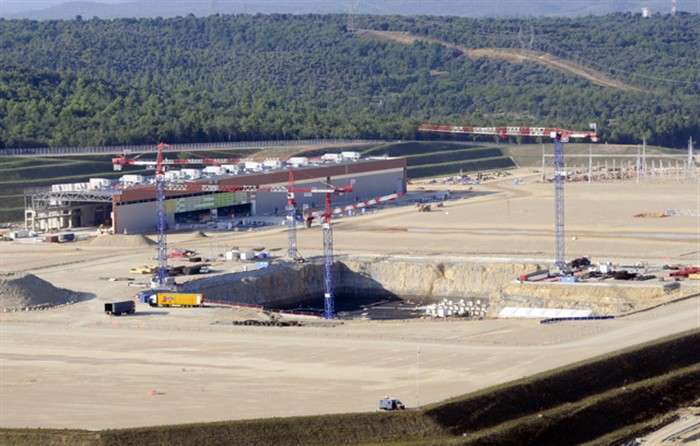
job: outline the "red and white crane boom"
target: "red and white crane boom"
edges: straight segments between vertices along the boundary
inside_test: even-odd
[[[554,139],[556,135],[560,135],[561,140],[565,142],[571,138],[589,138],[595,143],[598,139],[596,131],[580,131],[564,129],[552,127],[528,127],[516,126],[494,127],[460,126],[451,125],[429,124],[425,123],[420,126],[418,131],[432,133],[461,134],[490,135],[495,135],[502,138],[510,136],[541,137],[546,137]]]
[[[584,131],[579,131],[550,127],[521,127],[517,126],[493,127],[462,126],[426,124],[419,126],[419,132],[455,134],[496,135],[502,138],[510,136],[539,137],[549,137],[554,141],[554,147],[555,223],[555,263],[563,274],[569,274],[568,265],[565,260],[564,186],[565,174],[563,170],[564,164],[563,144],[570,139],[584,139],[589,138],[594,142],[598,141],[596,130]],[[591,124],[591,128],[595,130],[595,124]]]

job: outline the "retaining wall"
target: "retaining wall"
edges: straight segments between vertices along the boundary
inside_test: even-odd
[[[394,257],[369,258],[355,257],[339,257],[335,265],[336,295],[346,298],[372,297],[401,299],[416,304],[434,303],[444,299],[480,299],[488,303],[490,315],[495,315],[504,306],[585,308],[601,314],[614,314],[655,304],[680,295],[678,290],[670,291],[664,290],[663,284],[646,284],[630,283],[600,284],[516,283],[513,279],[523,273],[541,269],[542,265],[531,263],[485,263],[461,261],[444,261],[422,258]],[[323,295],[323,269],[321,263],[316,259],[304,264],[279,263],[262,270],[228,274],[195,280],[184,285],[184,290],[202,292],[212,300],[268,306],[288,306]]]

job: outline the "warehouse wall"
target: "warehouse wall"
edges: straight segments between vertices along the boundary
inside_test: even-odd
[[[346,205],[384,195],[405,191],[405,175],[403,169],[393,169],[376,173],[350,175],[331,179],[332,184],[338,186],[350,184],[354,179],[353,192],[342,196],[333,196],[333,206]],[[276,209],[280,215],[284,213],[287,198],[285,194],[275,193],[256,193],[256,215],[273,215]],[[321,194],[315,194],[310,197],[306,197],[302,194],[296,194],[297,205],[300,210],[305,203],[314,209],[322,209],[325,197]],[[323,180],[315,182],[299,182],[296,186],[301,188],[314,187],[325,187]]]
[[[333,206],[345,205],[384,195],[405,191],[406,178],[404,168],[396,168],[377,172],[362,173],[340,176],[331,180],[332,184],[340,186],[350,184],[354,179],[353,192],[342,196],[333,196]],[[156,228],[156,210],[155,201],[150,201],[115,206],[115,225],[114,229],[116,233],[123,233],[125,229],[130,233],[154,232]],[[278,215],[284,215],[287,199],[286,193],[256,192],[254,209],[257,216],[274,215],[276,209]],[[306,198],[303,194],[296,194],[297,205],[300,210],[305,203],[314,209],[321,209],[324,205],[324,196],[318,193]],[[300,188],[319,187],[325,187],[325,178],[312,182],[299,182],[295,185]],[[166,212],[168,228],[175,228],[174,214]]]

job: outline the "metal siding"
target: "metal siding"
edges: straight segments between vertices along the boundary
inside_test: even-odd
[[[383,160],[369,164],[358,163],[346,165],[319,168],[303,169],[307,178],[319,179],[319,173],[328,174],[332,171],[347,178],[332,179],[333,185],[346,185],[354,178],[353,192],[342,196],[333,196],[333,205],[345,205],[393,193],[405,191],[406,178],[405,159]],[[122,233],[125,227],[129,233],[150,232],[155,231],[155,201],[149,201],[115,206],[115,232]],[[255,196],[255,214],[260,215],[273,215],[276,207],[279,215],[283,215],[287,199],[285,193],[257,192]],[[305,203],[314,209],[322,209],[324,202],[323,194],[315,194],[309,197],[298,193],[295,198],[300,209]],[[323,187],[325,179],[325,175],[317,181],[305,181],[300,177],[295,184],[299,187]],[[287,180],[287,175],[284,171],[273,177],[269,175],[256,175],[267,180],[272,179],[284,184]],[[166,214],[169,227],[174,228],[174,214],[170,211]],[[374,173],[368,173],[376,170],[378,163],[391,170]],[[167,204],[175,201],[171,199],[166,201],[166,209],[171,209],[172,205]],[[353,172],[349,172],[349,167],[354,167]],[[363,174],[355,177],[351,173]],[[240,180],[251,175],[234,179]],[[392,161],[389,166],[385,161]]]

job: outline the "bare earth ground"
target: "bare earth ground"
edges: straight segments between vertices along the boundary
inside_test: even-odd
[[[247,327],[213,324],[257,316],[250,310],[212,309],[152,309],[140,304],[134,317],[111,318],[101,313],[103,301],[132,297],[137,289],[105,277],[127,277],[129,267],[153,262],[154,248],[101,248],[82,243],[59,245],[0,243],[0,271],[30,271],[60,287],[96,294],[96,298],[70,306],[41,312],[0,313],[0,426],[104,428],[231,419],[374,410],[378,399],[389,393],[403,399],[409,406],[421,405],[688,329],[700,327],[700,304],[697,298],[618,320],[543,326],[536,321],[504,320],[464,321],[351,321],[332,327],[313,324],[299,328]],[[475,187],[466,199],[447,203],[442,211],[420,214],[411,206],[339,221],[335,232],[337,253],[529,258],[552,258],[552,185],[537,184],[531,179],[516,187],[510,180]],[[671,183],[567,185],[567,219],[569,223],[569,256],[591,254],[595,260],[614,259],[633,261],[700,263],[700,246],[697,217],[633,218],[634,214],[674,208],[698,209],[698,185]],[[276,230],[259,233],[220,233],[203,239],[180,233],[170,237],[172,247],[196,247],[204,256],[212,256],[231,246],[285,247],[286,233]],[[300,232],[300,250],[306,254],[320,253],[321,233],[315,228]],[[423,184],[413,187],[438,188],[456,187]]]

